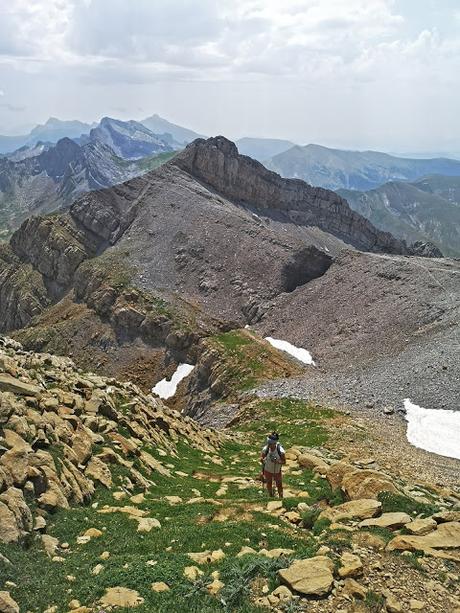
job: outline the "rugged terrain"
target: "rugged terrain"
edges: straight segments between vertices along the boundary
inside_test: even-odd
[[[254,326],[259,335],[283,338],[312,351],[319,364],[305,386],[326,372],[344,373],[344,394],[361,394],[361,372],[371,373],[365,386],[377,385],[379,402],[399,406],[408,389],[409,369],[418,365],[417,394],[434,408],[454,405],[457,370],[455,328],[458,315],[458,264],[452,260],[406,257],[415,251],[434,253],[428,244],[412,247],[373,226],[333,192],[277,176],[249,157],[239,155],[234,144],[221,137],[195,141],[163,167],[111,189],[92,192],[77,200],[66,214],[28,219],[1,250],[0,286],[1,330],[13,332],[28,347],[74,356],[84,367],[136,380],[147,390],[180,362],[203,364],[203,376],[196,390],[201,399],[186,408],[194,414],[215,398],[211,373],[218,358],[206,345],[206,339],[246,325]],[[439,361],[440,350],[445,354],[442,391],[438,393],[437,370],[429,365]]]
[[[81,371],[67,358],[24,351],[16,342],[0,337],[0,608],[5,613],[26,611],[96,613],[112,610],[217,612],[295,611],[401,613],[412,611],[459,613],[460,495],[457,482],[438,469],[435,483],[421,476],[411,448],[402,444],[397,455],[381,444],[391,429],[391,421],[376,430],[375,422],[301,400],[244,398],[230,428],[222,433],[203,428],[133,385]],[[259,449],[267,432],[280,427],[287,457],[284,500],[269,500],[257,481]]]
[[[69,138],[63,138],[56,145],[39,148],[29,151],[30,155],[12,156],[0,159],[0,239],[6,237],[31,215],[43,214],[67,207],[85,192],[110,186],[142,174],[168,160],[175,153],[164,153],[129,162],[119,158],[108,145],[96,141],[80,146]]]
[[[456,257],[460,256],[460,178],[437,175],[424,177],[413,183],[392,181],[372,190],[364,192],[353,190],[339,190],[340,195],[344,197],[352,208],[370,220],[375,226],[409,242],[418,240],[434,242],[445,255]]]
[[[89,141],[103,144],[108,146],[119,157],[126,160],[137,160],[155,154],[170,152],[182,146],[169,137],[163,138],[154,133],[141,123],[134,121],[122,121],[107,117],[103,117],[97,126],[90,131],[89,136]]]

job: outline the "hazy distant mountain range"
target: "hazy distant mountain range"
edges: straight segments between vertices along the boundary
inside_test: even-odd
[[[55,145],[44,147],[36,147],[38,155],[17,160],[6,158],[0,158],[0,239],[7,236],[32,214],[47,213],[68,206],[83,193],[93,190],[108,187],[144,173],[159,166],[174,155],[175,151],[162,151],[138,160],[125,160],[115,154],[111,147],[99,140],[94,140],[84,145],[79,145],[69,138],[63,138]]]
[[[296,145],[292,142],[287,140],[260,138],[245,137],[236,141],[239,153],[253,158],[263,163],[265,161],[272,157],[290,149]]]
[[[106,132],[110,128],[106,125],[109,121],[112,129],[117,131],[117,125],[120,132],[124,129],[129,130],[129,124],[137,124],[130,127],[133,135],[135,126],[138,132],[142,132],[143,127],[174,148],[181,148],[195,139],[204,136],[193,131],[170,122],[156,114],[138,122],[130,121],[122,121],[105,117],[99,123],[95,122],[90,124],[79,121],[63,121],[53,117],[49,118],[43,125],[38,125],[27,134],[15,136],[6,136],[0,135],[0,154],[7,154],[25,146],[33,148],[38,142],[49,143],[54,143],[65,137],[79,140],[83,136],[88,137],[92,129],[100,129]],[[83,138],[81,144],[88,142],[88,138]]]
[[[389,182],[373,190],[362,192],[354,190],[338,190],[339,194],[346,199],[352,208],[367,218],[376,226],[410,242],[418,240],[430,241],[436,244],[445,255],[460,257],[460,177],[452,177],[433,175],[411,182]]]
[[[419,159],[402,158],[375,151],[347,151],[329,148],[318,145],[311,144],[303,147],[295,146],[264,161],[265,166],[287,178],[299,178],[313,185],[335,190],[340,189],[347,189],[366,190],[373,189],[389,181],[412,181],[424,176],[434,174],[452,176],[460,176],[460,161],[445,158]]]
[[[3,153],[0,159],[0,236],[12,232],[30,213],[49,212],[70,204],[82,193],[116,184],[138,175],[170,158],[178,150],[201,135],[155,114],[140,121],[124,121],[105,117],[97,124],[89,124],[78,121],[62,121],[51,117],[45,124],[37,126],[26,136],[0,137],[0,152],[17,145],[13,152]],[[236,142],[240,153],[263,162],[266,167],[287,178],[301,178],[311,185],[336,190],[347,199],[351,207],[369,219],[379,228],[409,241],[432,241],[448,255],[460,255],[459,215],[460,209],[460,161],[446,158],[423,159],[398,157],[375,151],[347,151],[315,145],[299,146],[288,140],[246,137]]]

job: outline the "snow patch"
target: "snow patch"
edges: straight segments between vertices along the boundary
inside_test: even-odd
[[[309,351],[303,348],[296,347],[287,341],[271,338],[273,337],[265,337],[265,341],[266,340],[274,347],[287,353],[291,355],[300,361],[306,364],[315,366],[315,363]]]
[[[407,429],[407,439],[412,445],[437,454],[453,458],[460,459],[460,411],[425,409],[413,403],[408,398],[404,400],[404,407],[406,411]]]
[[[180,363],[170,380],[165,378],[158,382],[152,389],[153,393],[163,399],[167,399],[172,397],[176,394],[177,387],[181,381],[190,375],[194,368],[194,365],[184,363]]]

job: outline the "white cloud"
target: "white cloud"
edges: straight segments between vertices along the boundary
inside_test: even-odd
[[[363,134],[395,132],[396,116],[400,133],[413,140],[418,121],[434,131],[431,108],[443,108],[444,131],[451,133],[460,91],[460,41],[449,29],[434,29],[427,13],[424,21],[421,5],[409,28],[410,10],[399,15],[400,0],[162,0],[11,0],[0,4],[0,81],[13,105],[23,108],[32,98],[57,115],[63,104],[73,114],[80,98],[86,109],[112,108],[114,95],[118,106],[152,105],[155,109],[156,100],[142,100],[147,88],[164,97],[166,108],[203,110],[203,91],[211,92],[210,107],[218,96],[219,108],[214,111],[214,124],[224,133],[233,114],[239,114],[232,123],[253,126],[271,126],[273,116],[285,116],[293,129],[276,135],[294,137],[299,125],[305,126],[299,140],[317,138],[313,128],[324,134],[361,130]],[[169,91],[180,92],[178,101],[173,100]],[[430,114],[429,121],[422,122],[422,114]],[[202,125],[200,130],[208,133],[212,129]],[[209,107],[204,114],[212,121]]]

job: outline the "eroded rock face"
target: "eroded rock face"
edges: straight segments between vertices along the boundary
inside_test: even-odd
[[[183,438],[191,445],[214,454],[220,439],[213,431],[201,429],[195,422],[166,407],[158,400],[144,394],[134,385],[78,371],[70,359],[23,351],[18,343],[0,336],[0,492],[0,542],[9,543],[21,542],[32,532],[35,523],[36,529],[44,528],[43,515],[71,505],[89,503],[97,485],[112,487],[112,469],[121,464],[129,471],[128,489],[137,486],[145,489],[153,484],[148,477],[154,473],[170,474],[164,464],[143,450],[141,442],[162,448],[165,454],[174,453],[176,442]],[[34,518],[23,492],[33,496],[40,513]],[[128,432],[124,437],[117,432],[120,426]],[[136,457],[139,470],[132,467]],[[154,521],[147,529],[156,526]]]
[[[314,225],[325,231],[342,238],[356,247],[364,250],[406,254],[407,248],[404,242],[396,239],[388,233],[379,231],[366,219],[351,210],[347,202],[334,192],[321,188],[315,188],[300,180],[282,178],[275,173],[268,170],[260,163],[248,157],[239,155],[236,145],[222,136],[206,139],[197,139],[171,162],[210,185],[228,197],[263,210],[270,209],[288,214],[292,220],[299,224]]]

